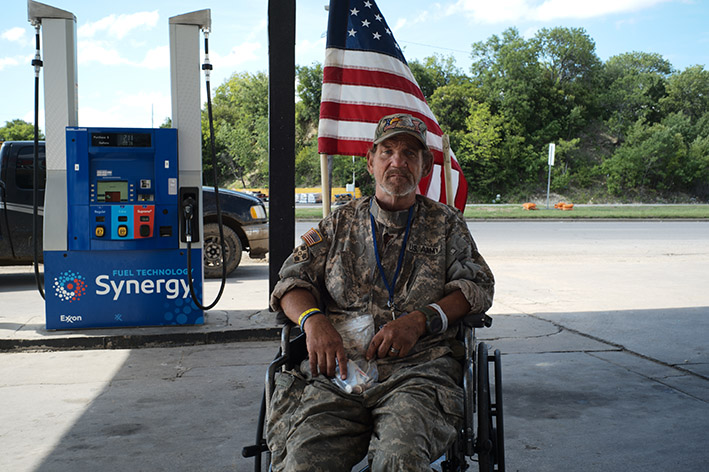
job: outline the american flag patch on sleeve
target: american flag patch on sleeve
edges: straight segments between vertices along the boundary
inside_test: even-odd
[[[303,239],[303,240],[309,247],[321,242],[322,242],[322,237],[318,231],[314,228],[312,228],[300,237]]]

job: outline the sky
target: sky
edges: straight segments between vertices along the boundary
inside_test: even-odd
[[[125,127],[158,127],[171,114],[168,21],[170,17],[207,8],[211,10],[210,57],[213,67],[212,91],[236,72],[268,72],[267,0],[154,0],[150,1],[122,0],[117,3],[81,0],[47,0],[43,3],[74,13],[77,19],[78,99],[80,126]],[[615,55],[635,51],[659,53],[679,71],[698,64],[709,68],[709,0],[443,0],[436,2],[417,0],[378,0],[377,4],[409,62],[433,55],[453,56],[458,67],[469,73],[471,45],[515,26],[525,38],[531,38],[540,28],[565,27],[583,28],[595,42],[597,55],[604,61]],[[27,20],[27,2],[23,0],[5,0],[0,22],[0,127],[13,118],[33,122],[34,70],[30,64],[35,52],[34,29]],[[296,64],[311,65],[324,60],[327,21],[326,0],[296,0]],[[44,129],[43,101],[40,97],[40,128]],[[201,101],[206,102],[204,85],[201,91]]]

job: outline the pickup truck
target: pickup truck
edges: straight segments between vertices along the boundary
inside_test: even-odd
[[[32,141],[5,141],[0,148],[0,265],[29,265],[33,263],[32,225],[33,205],[33,162],[34,150]],[[240,264],[243,251],[248,251],[251,258],[264,258],[269,248],[269,227],[265,206],[261,200],[251,195],[220,188],[219,192],[226,249],[226,270],[228,275]],[[207,278],[221,277],[220,255],[221,249],[217,220],[214,188],[203,187],[204,236],[203,245],[204,273]],[[45,180],[46,169],[44,143],[39,146],[38,158],[40,171],[38,199],[39,203],[38,234],[41,239]],[[40,239],[40,263],[42,244]]]

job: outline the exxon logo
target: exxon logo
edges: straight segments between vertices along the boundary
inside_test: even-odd
[[[54,282],[53,286],[55,295],[57,297],[62,301],[71,303],[80,300],[81,296],[86,292],[86,282],[83,276],[73,271],[66,271],[59,274],[59,276],[54,278]]]

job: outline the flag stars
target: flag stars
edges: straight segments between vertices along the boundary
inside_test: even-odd
[[[352,8],[354,9],[350,10],[351,16],[358,16],[359,10],[355,9],[357,8]]]
[[[385,31],[387,34],[391,36],[392,34],[390,29],[386,28]]]
[[[381,38],[381,34],[377,32],[374,32],[373,35],[373,39],[378,40]]]
[[[372,7],[372,3],[370,1],[366,1],[365,0],[364,5],[366,8],[370,8]]]
[[[368,27],[370,26],[370,22],[366,19],[362,21],[362,26],[364,27]]]
[[[383,20],[382,16],[378,14],[375,14],[375,20],[376,20],[380,22],[384,21]]]
[[[354,29],[350,29],[348,32],[348,35],[351,37],[355,37],[356,33],[357,33]]]

